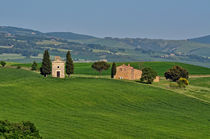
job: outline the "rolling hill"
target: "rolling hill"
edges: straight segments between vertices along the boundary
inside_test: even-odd
[[[49,33],[45,33],[46,35],[62,39],[73,40],[84,40],[97,38],[92,36],[86,35],[78,34],[70,32],[51,32]]]
[[[112,37],[101,38],[85,35],[68,32],[55,32],[43,33],[38,31],[27,29],[13,27],[1,26],[0,29],[0,60],[12,61],[19,62],[30,62],[35,60],[40,62],[44,50],[48,48],[52,56],[58,55],[64,58],[67,51],[71,50],[74,61],[88,61],[105,60],[119,62],[142,61],[171,61],[182,62],[199,65],[210,67],[209,56],[210,58],[210,44],[188,40],[170,40],[152,39],[130,38],[110,38]]]
[[[194,65],[187,64],[175,62],[120,62],[115,64],[117,64],[117,66],[124,64],[128,65],[129,64],[133,67],[137,69],[141,69],[144,67],[149,67],[156,71],[157,72],[159,76],[164,76],[164,73],[170,68],[176,65],[180,66],[184,68],[188,71],[190,75],[210,75],[210,68],[202,67]],[[75,73],[75,74],[92,75],[99,75],[99,73],[91,68],[92,63],[74,63]],[[32,63],[25,64],[19,63],[13,63],[9,65],[15,67],[19,66],[27,68],[31,68]],[[107,71],[103,71],[102,74],[103,75],[111,76],[111,69],[110,67]],[[38,65],[39,69],[41,67],[41,63],[39,63]],[[112,64],[111,62],[110,64]]]
[[[42,78],[39,74],[19,69],[0,68],[0,107],[0,119],[5,119],[16,122],[24,120],[29,120],[35,124],[43,138],[116,138],[209,138],[210,122],[209,116],[210,114],[210,104],[197,99],[173,92],[165,89],[132,82],[106,79],[84,78],[59,79],[51,78]]]
[[[189,40],[194,42],[203,43],[210,44],[210,35],[201,37],[190,39]]]

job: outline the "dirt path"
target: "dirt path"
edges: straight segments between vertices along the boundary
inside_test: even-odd
[[[191,75],[188,77],[193,78],[197,78],[210,77],[210,75]]]

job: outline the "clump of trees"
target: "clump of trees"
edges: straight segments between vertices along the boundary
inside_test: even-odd
[[[1,66],[4,67],[6,66],[6,62],[4,61],[0,61]]]
[[[178,81],[181,77],[182,78],[188,79],[189,78],[189,74],[187,70],[179,66],[175,66],[173,67],[166,72],[165,73],[164,75],[166,79],[168,79],[174,82]]]
[[[38,66],[39,65],[35,62],[37,61],[34,61],[31,67],[31,70],[36,71]]]
[[[111,78],[115,78],[114,77],[116,74],[116,66],[115,62],[113,62],[111,72]]]
[[[48,77],[46,76],[51,74],[51,69],[52,69],[50,57],[48,50],[45,50],[43,57],[42,64],[40,70],[40,74],[43,75],[45,76],[43,77]]]
[[[39,133],[39,129],[38,131],[34,124],[29,121],[25,121],[24,123],[24,121],[19,123],[12,123],[6,120],[4,121],[0,121],[0,138],[7,139],[17,139],[21,138],[28,139],[42,139],[42,138]]]
[[[70,76],[70,75],[74,73],[74,66],[73,61],[71,57],[70,51],[68,51],[66,55],[66,73],[68,76],[69,78]]]
[[[164,73],[165,78],[170,80],[175,83],[170,83],[170,87],[173,88],[185,88],[188,84],[189,86],[189,80],[188,82],[189,75],[188,71],[185,69],[179,66],[174,66],[170,69],[168,69],[168,71]]]
[[[157,73],[153,70],[150,68],[143,68],[142,73],[142,75],[140,81],[143,82],[147,83],[148,84],[152,84],[152,83],[156,77],[157,75]]]
[[[95,62],[92,64],[92,68],[98,71],[99,73],[100,74],[101,74],[103,70],[108,70],[110,66],[107,62],[103,61],[97,61],[99,62]]]

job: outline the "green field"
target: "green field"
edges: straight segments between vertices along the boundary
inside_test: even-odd
[[[22,54],[16,54],[2,53],[4,54],[0,54],[0,60],[6,60],[19,59],[23,59],[26,57],[21,55]]]
[[[186,69],[188,70],[191,75],[210,75],[210,68],[202,67],[188,64],[173,62],[129,62],[131,66],[132,66],[135,68],[139,69],[139,67],[150,67],[157,72],[159,76],[164,76],[164,74],[167,70],[173,66],[177,65],[181,66]],[[75,74],[79,74],[94,75],[98,75],[98,72],[92,69],[91,67],[92,63],[75,63]],[[23,67],[31,67],[31,64],[13,64],[13,66],[17,66],[19,65]],[[109,70],[105,71],[103,71],[102,75],[110,75],[111,71],[111,67]],[[122,65],[123,63],[117,63],[118,67],[120,65]],[[39,68],[40,66],[42,64],[39,64]],[[126,63],[123,64],[126,64],[128,64],[128,62]]]
[[[210,103],[205,102],[171,91],[155,87],[134,82],[123,81],[107,79],[83,78],[74,77],[70,79],[44,78],[36,73],[19,69],[0,68],[0,120],[6,120],[17,122],[24,120],[30,120],[35,124],[44,138],[126,138],[210,138]]]
[[[195,78],[190,80],[190,83],[193,85],[197,86],[210,88],[210,78],[208,77],[204,77],[206,78]]]

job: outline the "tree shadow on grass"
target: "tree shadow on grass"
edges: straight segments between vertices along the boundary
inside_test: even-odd
[[[150,84],[145,82],[140,81],[135,81],[136,83],[143,84]]]

